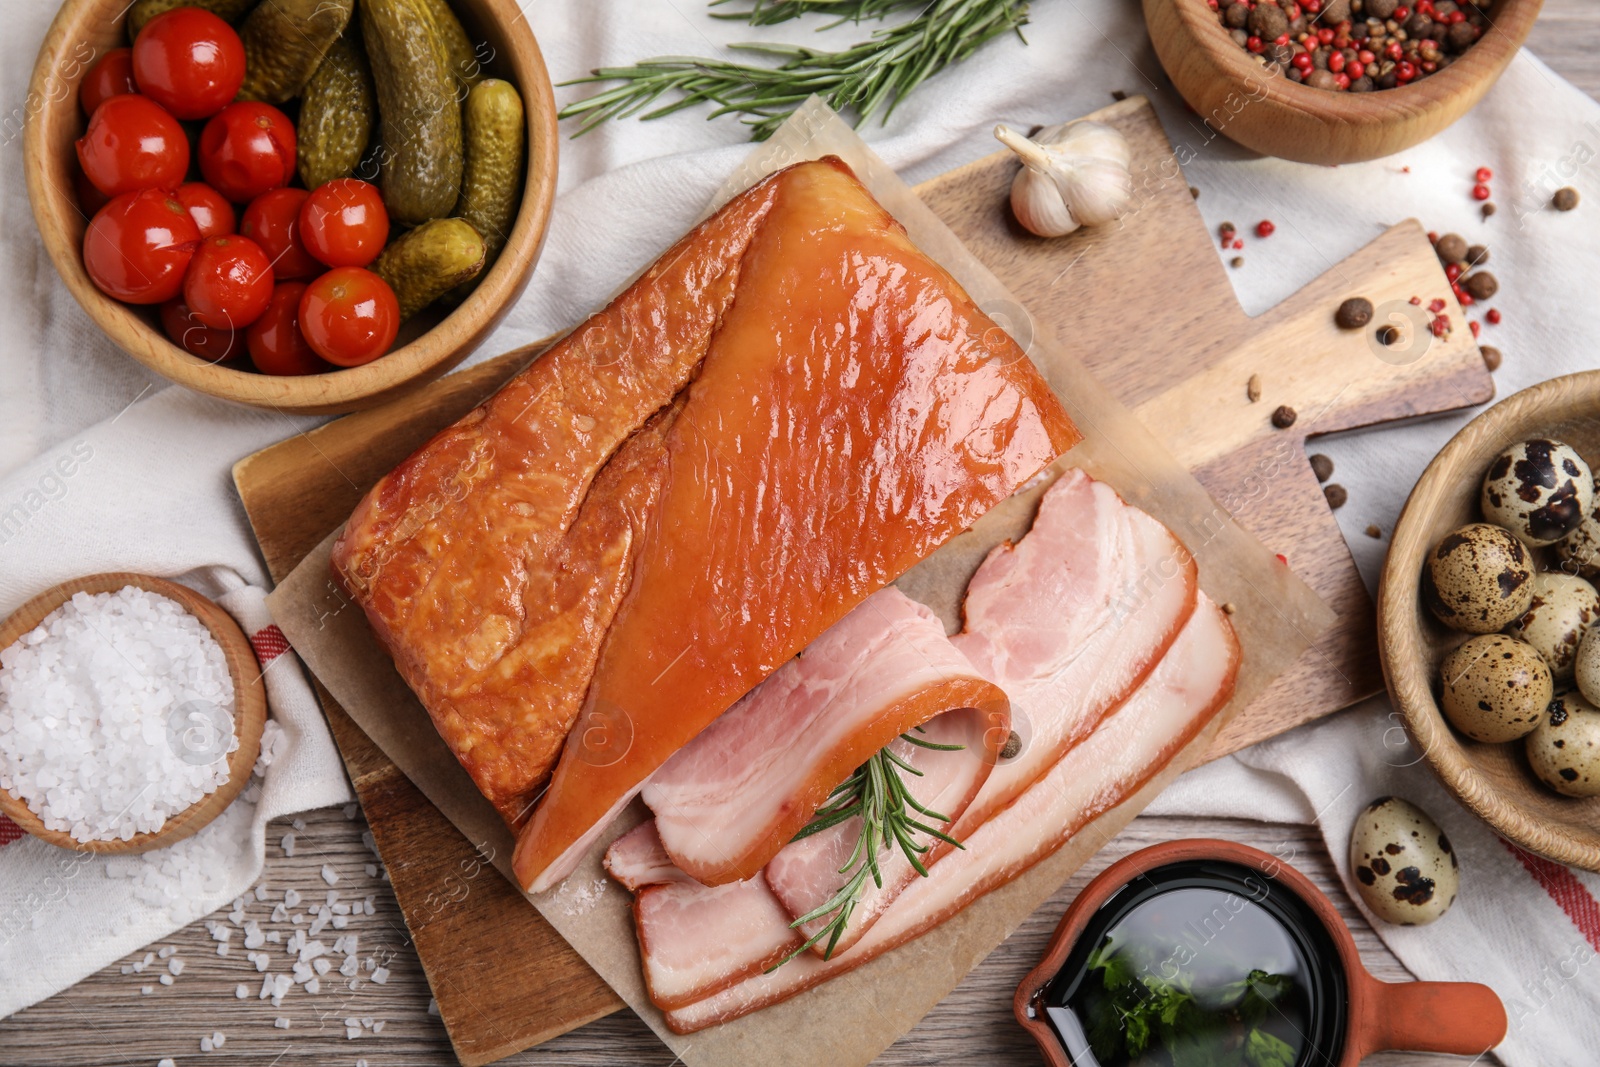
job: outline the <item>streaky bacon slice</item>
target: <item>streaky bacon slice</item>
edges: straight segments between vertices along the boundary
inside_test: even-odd
[[[941,924],[976,899],[1009,882],[1057,850],[1090,821],[1117,806],[1151,779],[1216,716],[1231,697],[1239,663],[1239,645],[1226,616],[1204,595],[1171,649],[1126,707],[1103,723],[1018,799],[966,839],[966,850],[951,853],[923,879],[915,879],[852,951],[827,961],[806,953],[769,974],[758,973],[690,1005],[667,1011],[667,1024],[682,1035],[729,1021],[783,1000],[863,964]],[[702,942],[717,940],[715,928],[694,933]]]
[[[947,833],[979,791],[997,754],[987,748],[986,736],[996,728],[969,711],[951,711],[931,720],[917,737],[932,744],[965,746],[961,752],[930,750],[897,738],[891,745],[892,751],[921,772],[921,777],[907,775],[904,779],[912,796],[927,809],[949,818],[943,823],[913,812],[918,821]],[[863,821],[856,817],[785,846],[765,867],[765,879],[792,919],[807,915],[833,898],[847,877],[842,874],[863,831]],[[893,846],[880,854],[881,885],[869,879],[831,955],[837,956],[853,947],[911,881],[919,876],[899,848]],[[804,923],[799,929],[808,940],[826,925],[830,915]],[[926,868],[935,862],[945,850],[930,848],[920,858]],[[911,835],[920,846],[937,845],[937,839],[918,830]],[[814,944],[811,950],[819,956],[828,954],[827,938]]]
[[[835,159],[794,165],[733,200],[724,212],[751,196],[772,201],[739,260],[735,298],[723,310],[664,446],[659,490],[630,550],[628,589],[608,627],[580,712],[630,725],[630,743],[596,754],[587,747],[591,729],[572,729],[549,784],[518,840],[512,863],[519,882],[537,892],[552,887],[577,865],[586,836],[671,757],[739,699],[876,590],[888,584],[1017,489],[1081,438],[1037,368],[944,269],[922,253],[844,164]],[[546,457],[523,452],[522,462],[537,469]]]
[[[1009,703],[1004,692],[979,674],[951,644],[937,615],[891,586],[873,594],[728,710],[663,765],[642,790],[666,853],[681,870],[707,886],[754,878],[791,840],[834,789],[875,752],[932,719],[941,724],[939,732],[969,750],[933,765],[949,771],[939,786],[938,804],[916,792],[917,799],[942,814],[958,818],[986,779],[1009,733]],[[811,853],[846,831],[843,825],[807,839]],[[896,751],[930,752],[902,742]],[[816,904],[834,895],[837,883]]]
[[[703,886],[675,867],[663,849],[653,822],[647,821],[614,842],[604,860],[609,873],[636,894],[633,907],[647,991],[653,1003],[665,1010],[684,1007],[760,973],[794,951],[803,941],[789,926],[790,918],[761,877],[714,887]],[[708,942],[703,934],[714,927],[716,938]]]
[[[1110,486],[1074,468],[1063,473],[1044,495],[1030,531],[1018,544],[996,546],[969,582],[964,603],[964,630],[951,640],[980,672],[1000,684],[1013,701],[1013,726],[1021,739],[1021,752],[997,766],[952,833],[960,841],[1022,794],[1132,695],[1165,654],[1194,610],[1199,580],[1193,556],[1164,525],[1140,509],[1127,505]]]

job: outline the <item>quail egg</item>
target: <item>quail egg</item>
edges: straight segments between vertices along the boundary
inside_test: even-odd
[[[1441,918],[1456,900],[1459,887],[1458,860],[1445,834],[1425,812],[1403,799],[1385,796],[1369,804],[1357,818],[1351,834],[1350,863],[1363,901],[1380,919],[1401,925],[1423,925]]]
[[[1535,547],[1556,543],[1577,528],[1594,506],[1594,481],[1590,468],[1574,448],[1561,442],[1547,439],[1534,439],[1520,442],[1503,451],[1491,464],[1484,479],[1480,502],[1485,519],[1515,533]]]
[[[1562,564],[1563,572],[1577,574],[1591,580],[1600,577],[1600,515],[1592,512],[1566,538],[1556,544],[1554,549]]]
[[[1473,637],[1447,655],[1441,663],[1441,706],[1446,717],[1460,731],[1476,741],[1491,743],[1507,742],[1525,736],[1537,726],[1553,694],[1552,675],[1543,657],[1530,645],[1502,634]]]
[[[1600,596],[1589,582],[1581,578],[1559,572],[1537,573],[1532,580],[1533,597],[1527,610],[1506,628],[1506,633],[1530,644],[1545,659],[1555,682],[1569,682],[1573,678],[1575,657],[1581,640],[1600,613]]]
[[[1463,526],[1445,536],[1428,556],[1424,582],[1424,598],[1433,614],[1446,625],[1465,632],[1483,634],[1499,631],[1526,611],[1533,596],[1533,565],[1527,547],[1507,530],[1484,522]]]
[[[1582,798],[1600,796],[1600,709],[1576,692],[1566,692],[1552,700],[1538,726],[1527,738],[1526,749],[1530,764],[1540,779],[1557,792],[1570,797]]]
[[[1574,662],[1574,681],[1581,694],[1591,703],[1600,706],[1600,636],[1595,635],[1600,632],[1600,627],[1592,627],[1580,642]]]

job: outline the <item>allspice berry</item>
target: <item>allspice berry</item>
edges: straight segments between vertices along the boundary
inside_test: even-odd
[[[1457,234],[1449,233],[1441,236],[1436,245],[1436,251],[1442,264],[1448,265],[1461,262],[1466,258],[1468,251],[1468,245],[1465,239]]]
[[[1343,506],[1348,500],[1348,493],[1342,485],[1336,484],[1330,484],[1324,487],[1324,495],[1330,509],[1337,509]]]
[[[1482,217],[1486,219],[1495,214],[1497,209],[1495,204],[1491,201],[1483,204],[1480,210]]]
[[[1481,266],[1489,261],[1489,251],[1486,246],[1480,244],[1468,246],[1466,257],[1466,261],[1469,267],[1477,267]]]
[[[1249,20],[1251,12],[1250,8],[1246,3],[1236,2],[1228,5],[1224,12],[1225,25],[1231,29],[1237,29],[1244,28]]]
[[[1564,212],[1573,210],[1578,204],[1580,199],[1577,190],[1571,187],[1565,187],[1555,192],[1552,201],[1553,206],[1559,210]]]
[[[1386,20],[1392,16],[1399,5],[1399,0],[1365,0],[1364,9],[1364,14],[1370,18],[1376,18]]]
[[[1310,465],[1319,483],[1326,482],[1333,472],[1334,468],[1333,461],[1327,455],[1318,453],[1308,457]]]
[[[1322,5],[1318,23],[1333,26],[1351,19],[1351,0],[1326,0]]]
[[[1382,536],[1381,528],[1374,524],[1369,524],[1364,531],[1367,536],[1374,539],[1380,539]]]
[[[1281,405],[1272,412],[1271,422],[1274,427],[1284,429],[1291,427],[1297,419],[1297,413],[1291,406]]]
[[[1451,50],[1455,52],[1463,52],[1473,44],[1478,38],[1474,25],[1467,22],[1459,22],[1451,25],[1445,36],[1445,41]]]
[[[1376,330],[1376,338],[1382,345],[1391,346],[1398,343],[1403,336],[1399,327],[1392,325],[1386,325]]]
[[[1462,287],[1476,300],[1487,300],[1493,297],[1498,291],[1498,282],[1494,275],[1485,270],[1477,270],[1462,280]]]
[[[1279,37],[1287,33],[1289,20],[1283,9],[1274,0],[1259,3],[1250,13],[1248,27],[1253,35],[1261,38],[1263,42],[1274,41]]]
[[[1360,329],[1371,321],[1374,311],[1373,306],[1369,300],[1363,297],[1353,297],[1341,302],[1335,314],[1336,324],[1343,329]]]
[[[1325,90],[1337,90],[1339,85],[1337,76],[1324,69],[1315,69],[1305,77],[1304,84],[1313,88]]]
[[[1480,350],[1482,357],[1487,369],[1492,372],[1498,370],[1502,362],[1502,352],[1493,346],[1482,346]]]

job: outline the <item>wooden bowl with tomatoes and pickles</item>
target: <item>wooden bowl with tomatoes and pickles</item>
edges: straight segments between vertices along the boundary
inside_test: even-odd
[[[370,407],[436,378],[467,356],[498,324],[525,287],[542,246],[555,189],[557,158],[556,110],[549,78],[528,21],[513,0],[360,0],[302,0],[66,0],[46,35],[33,72],[23,139],[28,192],[45,247],[76,301],[121,349],[172,381],[211,396],[291,413],[338,413]]]

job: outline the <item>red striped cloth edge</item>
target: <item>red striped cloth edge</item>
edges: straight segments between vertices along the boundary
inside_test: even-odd
[[[1600,952],[1600,904],[1568,867],[1529,852],[1501,837],[1500,841],[1562,910],[1583,935],[1591,947]]]

